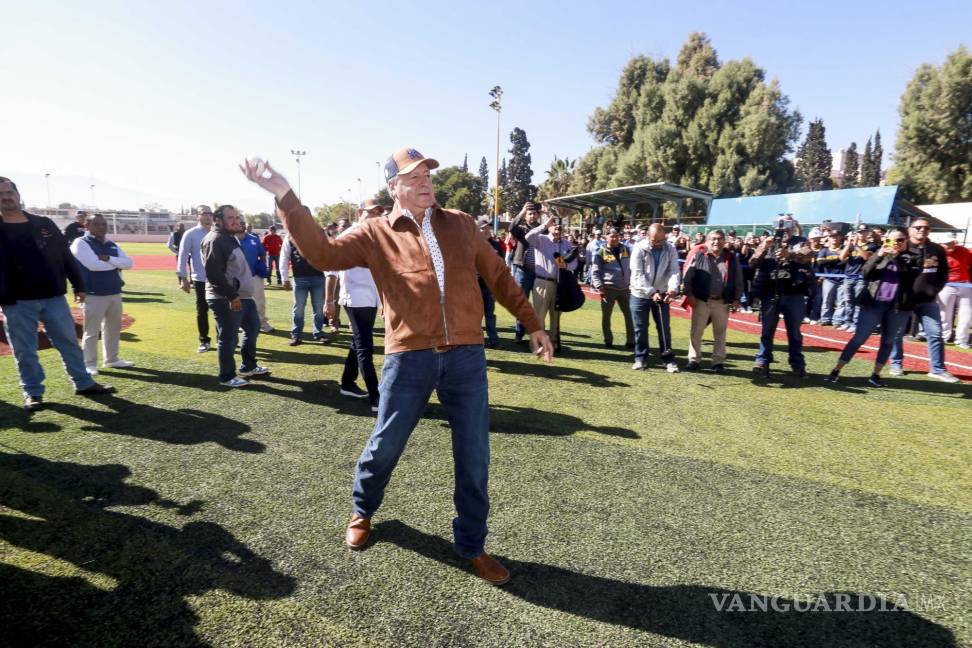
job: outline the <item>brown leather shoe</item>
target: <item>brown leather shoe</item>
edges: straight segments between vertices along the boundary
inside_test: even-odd
[[[345,542],[347,546],[352,549],[357,550],[364,548],[368,541],[371,529],[370,522],[370,518],[365,518],[354,513],[347,526]]]
[[[500,586],[508,582],[510,578],[510,572],[498,561],[486,553],[482,553],[477,557],[469,560],[475,574],[479,577],[494,585]]]

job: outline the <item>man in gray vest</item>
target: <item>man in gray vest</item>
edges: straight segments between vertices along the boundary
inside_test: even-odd
[[[89,374],[98,375],[98,339],[101,334],[103,352],[103,368],[126,368],[134,366],[132,362],[120,359],[118,353],[122,319],[122,282],[121,271],[132,268],[132,261],[117,244],[106,238],[108,226],[103,215],[97,213],[87,221],[87,233],[71,243],[71,251],[79,263],[87,294],[85,301],[82,305],[84,316],[84,329],[82,344],[85,364]]]

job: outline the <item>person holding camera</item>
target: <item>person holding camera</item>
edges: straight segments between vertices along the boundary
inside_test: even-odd
[[[672,348],[670,320],[670,304],[677,295],[680,278],[679,255],[674,245],[667,239],[663,225],[656,223],[649,227],[647,236],[635,245],[631,258],[630,305],[635,337],[635,359],[631,369],[644,370],[647,361],[649,341],[649,312],[654,320],[659,344],[659,354],[668,373],[675,373],[679,371]]]
[[[861,295],[858,323],[854,336],[844,348],[835,367],[824,380],[833,384],[839,380],[840,371],[848,363],[877,327],[881,326],[881,340],[871,375],[867,382],[870,386],[878,388],[887,386],[880,378],[880,374],[891,353],[893,342],[906,325],[911,314],[909,306],[914,277],[908,246],[908,231],[903,228],[894,228],[882,246],[866,260],[861,269],[861,274],[867,285]]]
[[[801,378],[806,377],[806,364],[802,351],[803,337],[800,329],[806,312],[808,295],[815,279],[812,263],[813,256],[807,239],[800,235],[799,222],[788,215],[777,220],[774,236],[762,240],[750,261],[750,266],[754,268],[753,293],[761,299],[760,317],[761,331],[760,343],[753,369],[755,376],[764,378],[768,377],[773,357],[774,336],[782,314],[786,331],[789,364],[794,374]]]
[[[729,313],[738,307],[744,281],[738,255],[725,250],[725,235],[722,230],[712,230],[706,235],[705,244],[693,253],[686,262],[686,270],[683,283],[687,302],[691,309],[690,337],[687,370],[696,372],[700,367],[702,337],[705,329],[711,320],[713,332],[712,370],[716,373],[725,373],[725,360],[727,356],[726,341]]]
[[[509,231],[516,243],[512,256],[512,270],[514,278],[529,301],[531,297],[535,283],[535,251],[526,238],[526,234],[538,224],[540,215],[540,207],[536,202],[528,201],[523,206],[518,214],[511,222],[509,226]],[[516,320],[513,340],[518,344],[522,343],[526,332],[522,322]]]
[[[574,270],[577,264],[578,249],[572,246],[562,235],[562,226],[560,220],[544,210],[542,223],[530,231],[526,236],[527,241],[535,253],[534,261],[535,281],[533,291],[533,308],[541,323],[545,324],[548,313],[550,322],[548,331],[555,352],[560,352],[560,312],[556,308],[557,290],[561,267]]]

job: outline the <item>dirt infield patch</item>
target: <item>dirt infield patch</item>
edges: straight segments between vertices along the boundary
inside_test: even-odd
[[[146,270],[150,271],[161,270],[176,270],[176,259],[174,255],[134,255],[130,257],[133,262],[133,267],[132,271]]]
[[[72,307],[72,315],[75,325],[76,336],[80,340],[83,334],[83,313],[78,309]],[[12,351],[7,339],[5,328],[0,327],[0,356],[6,355],[10,355]],[[41,350],[47,349],[52,347],[49,338],[45,335],[38,335],[38,349]],[[127,314],[122,314],[122,330],[128,329],[135,320]],[[43,325],[38,325],[38,331],[43,332]],[[0,312],[0,321],[3,321],[3,316]]]

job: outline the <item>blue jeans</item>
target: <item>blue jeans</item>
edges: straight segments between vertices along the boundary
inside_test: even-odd
[[[454,348],[446,353],[437,353],[431,349],[390,354],[386,356],[380,386],[380,401],[377,422],[357,464],[352,495],[354,511],[359,515],[370,518],[382,503],[386,486],[411,434],[423,413],[432,391],[436,391],[452,429],[452,448],[455,478],[454,502],[458,516],[452,521],[456,551],[464,558],[473,558],[484,552],[489,504],[487,488],[489,459],[489,412],[485,352],[481,345],[467,345]]]
[[[38,357],[38,322],[43,322],[46,334],[51,343],[61,356],[63,364],[77,391],[91,386],[96,382],[87,372],[70,309],[64,296],[19,301],[15,304],[2,307],[6,335],[12,349],[24,396],[43,397],[45,374]]]
[[[843,283],[825,278],[819,287],[822,292],[822,311],[820,321],[837,325],[844,324],[844,309],[838,298]]]
[[[913,313],[919,320],[926,336],[929,356],[930,372],[938,374],[946,371],[944,356],[944,344],[942,336],[941,316],[937,300],[926,303],[920,304],[914,308]],[[904,327],[895,336],[889,362],[896,368],[901,368],[903,360],[903,345]]]
[[[490,290],[480,285],[484,309],[484,315],[487,341],[492,344],[498,343],[499,338],[496,326],[495,304],[495,300]]]
[[[896,310],[891,302],[876,302],[860,306],[858,322],[854,336],[847,344],[840,355],[840,361],[844,363],[849,362],[875,329],[880,325],[881,329],[880,343],[875,362],[878,366],[886,364],[891,353],[893,342],[906,325],[910,317],[910,312]]]
[[[531,296],[535,281],[535,276],[534,272],[526,270],[521,266],[514,266],[513,271],[514,278],[517,284],[523,291],[528,301],[531,301]],[[521,340],[525,334],[525,330],[521,322],[517,321],[515,327],[515,340]]]
[[[838,295],[838,300],[842,304],[843,312],[843,323],[856,327],[859,317],[861,307],[860,302],[861,295],[867,286],[862,277],[850,277],[845,278]]]
[[[325,279],[322,275],[309,277],[293,277],[294,289],[293,323],[291,337],[298,337],[303,333],[306,301],[309,293],[312,305],[314,337],[323,337],[324,317],[323,312]]]
[[[260,322],[254,299],[241,299],[241,310],[232,312],[227,299],[209,299],[208,303],[216,321],[218,359],[219,363],[219,379],[222,383],[236,377],[235,353],[238,340],[238,331],[242,326],[243,336],[241,348],[242,363],[239,371],[248,371],[256,368],[256,340],[259,333]]]
[[[659,354],[664,363],[675,362],[674,353],[671,346],[670,311],[670,305],[663,302],[656,302],[651,299],[642,298],[632,295],[629,301],[631,315],[633,322],[635,342],[635,361],[646,362],[649,351],[649,311],[654,319],[659,342]]]
[[[773,353],[774,337],[781,314],[783,317],[787,336],[789,364],[793,370],[801,370],[805,368],[805,361],[802,351],[803,336],[801,330],[801,325],[806,309],[807,298],[803,295],[782,295],[778,298],[763,299],[760,315],[761,333],[759,348],[755,358],[755,365],[766,366],[773,362]]]
[[[377,375],[373,360],[374,343],[373,332],[377,314],[377,307],[351,307],[345,306],[352,334],[352,342],[347,355],[341,381],[341,387],[346,388],[355,384],[360,372],[363,377],[372,404],[378,403],[379,397]]]

